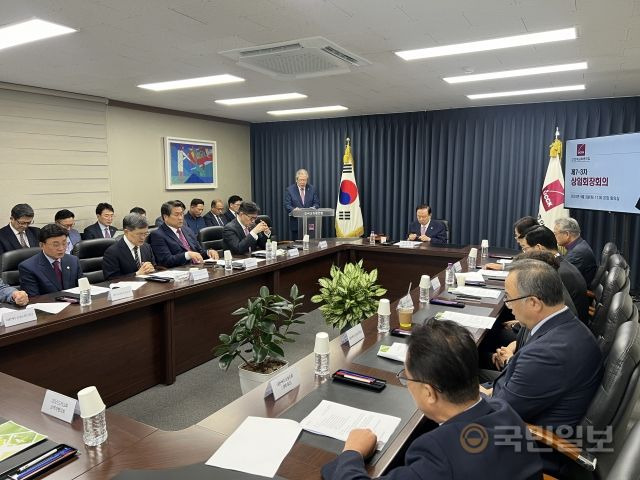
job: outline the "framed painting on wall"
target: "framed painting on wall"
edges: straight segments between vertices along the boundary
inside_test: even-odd
[[[167,190],[184,189],[196,189],[217,188],[218,184],[217,171],[217,147],[215,141],[207,141],[169,137],[165,137],[165,173]]]

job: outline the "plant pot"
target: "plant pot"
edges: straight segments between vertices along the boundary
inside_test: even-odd
[[[243,395],[255,388],[268,381],[290,365],[285,360],[285,364],[273,372],[267,374],[246,370],[243,368],[245,364],[239,365],[238,368],[241,390]]]

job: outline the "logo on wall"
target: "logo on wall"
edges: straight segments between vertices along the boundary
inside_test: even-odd
[[[577,156],[585,156],[586,154],[586,144],[577,144]]]

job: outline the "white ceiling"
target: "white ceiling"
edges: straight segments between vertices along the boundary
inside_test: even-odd
[[[276,120],[266,110],[340,104],[348,107],[347,115],[427,110],[484,105],[640,95],[640,0],[205,0],[0,0],[0,24],[9,24],[35,17],[76,28],[77,33],[0,51],[0,81],[93,95],[129,102],[255,122]],[[217,52],[232,49],[320,35],[373,63],[347,74],[284,82],[238,66]],[[578,40],[496,51],[407,62],[394,55],[393,51],[441,45],[562,28],[577,26]],[[453,85],[446,84],[441,77],[459,75],[471,68],[475,73],[588,60],[587,71]],[[167,92],[150,92],[135,87],[139,84],[226,73],[246,78],[245,83]],[[574,84],[586,83],[586,91],[475,101],[468,100],[465,94]],[[307,99],[268,104],[230,107],[214,104],[214,99],[292,92],[308,94]]]

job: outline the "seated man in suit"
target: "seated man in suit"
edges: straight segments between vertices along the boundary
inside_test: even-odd
[[[38,247],[39,228],[29,226],[33,223],[34,213],[33,209],[27,204],[18,204],[12,208],[10,216],[10,221],[8,225],[0,229],[0,254],[9,251],[25,248]]]
[[[69,254],[72,252],[73,248],[81,239],[81,235],[77,230],[73,228],[75,224],[75,217],[74,213],[67,209],[63,209],[56,213],[54,219],[55,223],[61,226],[67,230],[69,234],[66,253]]]
[[[118,229],[112,226],[114,215],[114,208],[108,203],[99,203],[96,207],[95,214],[96,212],[97,222],[85,228],[82,237],[84,240],[101,238],[113,238]]]
[[[416,216],[417,220],[410,223],[408,239],[411,241],[418,241],[436,243],[447,243],[447,235],[445,226],[440,222],[431,219],[431,206],[423,204],[416,207]]]
[[[30,296],[34,296],[57,292],[66,289],[77,287],[79,278],[83,277],[82,270],[77,257],[66,253],[68,238],[68,230],[55,223],[44,226],[40,231],[39,237],[41,252],[20,263],[18,267],[22,289]]]
[[[136,213],[132,213],[125,216],[123,220],[123,227],[124,233],[122,238],[108,248],[103,255],[103,264],[102,268],[105,280],[113,278],[132,274],[143,275],[152,273],[156,270],[153,265],[155,261],[151,246],[145,242],[148,232],[148,223],[145,217]]]
[[[302,208],[319,208],[320,204],[319,197],[317,192],[313,185],[308,184],[309,174],[305,169],[300,169],[296,172],[295,179],[295,183],[288,186],[285,192],[284,205],[286,211],[289,216],[289,229],[291,234],[291,238],[295,240],[301,238],[298,229],[298,218],[290,216],[293,211]]]
[[[191,202],[189,210],[184,216],[185,223],[193,232],[197,236],[200,230],[206,226],[207,226],[205,220],[202,215],[204,208],[204,200],[197,198],[193,198]]]
[[[214,199],[211,203],[211,210],[206,214],[204,216],[205,223],[207,227],[212,226],[223,226],[229,221],[224,214],[224,205],[222,199]]]
[[[565,247],[568,253],[563,257],[578,269],[584,278],[587,286],[591,285],[597,269],[597,263],[593,252],[590,246],[581,236],[581,230],[577,221],[572,218],[562,218],[556,220],[553,229],[558,245]]]
[[[254,202],[242,202],[239,208],[239,212],[237,218],[225,225],[223,232],[224,249],[229,250],[234,254],[246,254],[253,250],[265,249],[267,240],[271,234],[269,227],[263,220],[255,224],[256,219],[260,212],[259,208]]]
[[[240,196],[236,195],[231,195],[228,200],[228,208],[224,215],[227,219],[227,223],[232,221],[236,218],[241,204],[242,204],[243,200]]]
[[[530,330],[530,336],[526,343],[516,351],[504,370],[493,383],[493,389],[480,388],[482,392],[507,401],[525,422],[550,428],[575,427],[582,420],[601,382],[603,372],[602,355],[594,337],[588,328],[573,315],[563,302],[561,279],[557,272],[549,265],[540,261],[527,259],[514,263],[505,282],[505,303],[520,324]],[[561,468],[562,461],[549,455],[550,467]],[[552,468],[549,474],[557,471]]]
[[[408,348],[404,369],[397,375],[403,385],[407,387],[417,406],[424,415],[440,425],[416,438],[406,452],[403,465],[393,469],[380,479],[393,480],[451,479],[462,480],[477,478],[524,479],[542,479],[542,463],[538,453],[527,448],[524,423],[509,405],[501,400],[483,398],[478,394],[477,351],[474,340],[465,328],[449,321],[429,321],[423,326],[415,327],[407,342]],[[324,480],[368,479],[364,459],[374,453],[377,438],[369,429],[357,429],[350,432],[342,453],[321,470]],[[508,442],[503,441],[506,432],[522,432],[521,436],[510,434]],[[477,449],[480,438],[484,446]]]
[[[524,240],[526,232],[530,229],[536,226],[540,225],[537,218],[530,216],[522,217],[515,222],[513,226],[514,230],[514,237],[520,249],[526,246]],[[487,263],[484,268],[490,270],[504,270],[505,264],[501,263]]]
[[[149,235],[150,242],[157,264],[169,268],[185,265],[190,263],[197,264],[202,263],[204,259],[210,258],[215,260],[219,259],[216,250],[205,251],[198,242],[194,234],[188,227],[184,229],[184,203],[177,201],[168,201],[162,205],[161,212],[164,223]]]
[[[164,222],[162,214],[160,216],[156,218],[155,223],[154,223],[156,227],[160,227]],[[182,201],[178,200],[174,200],[175,203],[176,201],[176,205],[180,205],[182,207],[183,211],[186,211],[186,207],[184,203]]]

